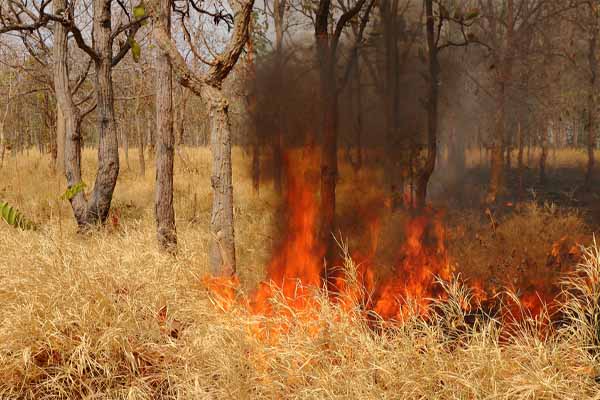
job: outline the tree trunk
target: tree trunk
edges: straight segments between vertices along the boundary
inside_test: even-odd
[[[56,163],[55,165],[56,171],[62,174],[65,172],[65,146],[66,138],[65,117],[63,111],[57,103],[56,116],[56,134],[55,141]]]
[[[328,265],[332,265],[335,254],[335,242],[332,235],[335,231],[336,185],[338,169],[337,160],[337,140],[338,116],[337,89],[335,80],[334,61],[329,41],[328,28],[328,22],[330,4],[329,0],[323,0],[320,4],[315,26],[316,39],[320,66],[319,70],[320,76],[320,95],[323,102],[321,120],[320,132],[322,140],[321,147],[321,165],[320,214],[321,222],[319,236],[326,249],[325,257]]]
[[[233,195],[231,152],[231,140],[230,123],[228,109],[228,102],[219,88],[207,87],[206,89],[210,110],[211,149],[213,157],[212,167],[211,184],[213,191],[213,203],[210,226],[209,265],[214,276],[230,276],[235,274],[236,270],[235,240],[234,235]]]
[[[5,135],[4,122],[0,123],[0,168],[2,168],[4,162],[6,145],[5,140]]]
[[[384,111],[386,138],[386,179],[393,210],[404,204],[404,182],[402,176],[403,160],[399,158],[401,144],[398,135],[399,127],[397,118],[399,103],[399,64],[398,35],[397,0],[383,0],[380,5],[380,13],[383,20],[384,43],[385,49],[385,75],[384,98]]]
[[[148,160],[152,160],[155,155],[155,147],[156,139],[154,130],[155,126],[153,119],[151,116],[151,111],[148,111],[148,117],[146,127],[147,125],[147,135],[148,135],[146,143],[147,143],[148,155]]]
[[[357,60],[356,71],[356,91],[357,89],[356,98],[356,123],[355,127],[356,131],[356,158],[355,172],[359,172],[362,168],[363,162],[363,153],[362,144],[363,124],[362,107],[363,102],[362,98],[363,94],[361,82],[360,61],[361,60]]]
[[[155,215],[156,219],[158,243],[161,249],[170,253],[176,253],[177,241],[174,206],[173,202],[173,172],[175,139],[173,125],[173,88],[171,63],[167,54],[158,48],[156,63],[156,130],[157,134]],[[160,0],[160,22],[170,36],[171,30],[171,0]]]
[[[588,158],[584,186],[587,189],[591,188],[593,177],[593,172],[595,161],[594,153],[596,145],[596,131],[597,127],[596,120],[596,95],[597,97],[596,88],[597,72],[598,66],[596,53],[597,41],[599,32],[596,11],[592,9],[591,12],[594,19],[594,23],[591,36],[589,42],[588,59],[590,70],[590,78],[588,98],[587,121],[587,129],[588,139],[587,148]]]
[[[503,166],[502,168],[503,160],[502,138],[504,129],[504,101],[503,88],[502,90],[501,98],[497,105],[498,107],[496,117],[496,131],[492,142],[490,158],[491,163],[490,180],[486,199],[486,203],[494,203],[501,188],[502,182]]]
[[[138,140],[139,154],[138,152],[139,168],[139,175],[144,178],[145,175],[145,153],[144,155],[145,147],[145,134],[141,126],[141,105],[138,97],[136,106],[135,121],[136,131]]]
[[[274,14],[275,39],[276,61],[276,78],[279,85],[283,85],[283,49],[284,27],[284,18],[287,0],[274,0],[273,6]],[[283,107],[280,103],[277,107],[277,114],[276,118],[277,128],[276,136],[273,142],[273,176],[274,188],[277,194],[282,194],[282,186],[283,173],[282,175],[283,161],[282,157],[283,147],[283,132],[284,128],[283,111]]]
[[[99,140],[98,157],[98,169],[92,194],[88,202],[87,219],[87,224],[104,223],[108,216],[114,190],[119,172],[118,141],[114,109],[114,97],[112,77],[112,59],[113,55],[111,33],[111,0],[94,0],[94,19],[93,23],[94,35],[94,49],[99,57],[95,64],[95,85],[97,101],[97,109]]]
[[[518,176],[519,194],[519,198],[523,191],[523,184],[524,162],[523,158],[524,154],[524,144],[522,128],[521,122],[518,122],[517,129],[517,143],[518,147],[517,166]]]
[[[246,98],[249,130],[249,137],[251,138],[252,154],[251,166],[252,184],[254,194],[258,196],[260,193],[260,182],[261,178],[260,171],[260,156],[261,144],[260,135],[256,127],[256,102],[255,89],[253,85],[250,85],[250,88]],[[256,80],[256,72],[254,56],[254,42],[251,34],[246,44],[247,50],[247,77],[248,81],[254,83]],[[253,29],[253,23],[251,20],[249,29],[251,33]]]
[[[68,45],[67,30],[60,24],[55,24],[52,50],[53,54],[54,67],[53,76],[55,93],[57,101],[57,132],[60,125],[64,126],[65,137],[64,156],[65,175],[69,189],[82,184],[81,169],[81,141],[79,113],[74,103],[70,89],[68,74]],[[79,228],[83,229],[87,224],[87,205],[82,186],[69,200]],[[53,4],[55,10],[64,10],[66,6],[66,0],[55,0]]]
[[[431,176],[435,168],[437,152],[438,103],[439,65],[437,44],[435,38],[435,23],[433,11],[433,0],[425,0],[426,15],[427,21],[426,23],[429,65],[429,80],[427,112],[428,114],[428,139],[427,158],[424,166],[417,179],[416,186],[415,201],[417,209],[422,210],[426,204],[427,187]]]
[[[128,129],[124,129],[123,125],[121,124],[122,125],[118,125],[118,129],[121,133],[121,139],[123,142],[123,148],[126,164],[126,166],[128,170],[130,169],[129,154],[129,146],[128,133]]]
[[[544,124],[542,130],[540,139],[541,153],[539,163],[539,180],[541,185],[544,185],[546,182],[546,162],[548,154],[547,142],[548,136],[548,129],[546,124]]]

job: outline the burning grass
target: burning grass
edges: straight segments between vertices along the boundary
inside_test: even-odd
[[[209,217],[208,177],[177,172],[176,193],[180,255],[175,259],[160,255],[156,249],[151,203],[153,172],[149,170],[146,179],[137,179],[133,171],[125,171],[117,189],[118,218],[106,229],[85,237],[76,236],[67,207],[58,201],[62,186],[32,157],[17,164],[10,181],[1,184],[9,199],[43,225],[39,232],[21,232],[0,224],[0,265],[0,398],[361,398],[453,399],[457,398],[562,399],[599,398],[597,385],[600,314],[600,255],[595,244],[588,248],[576,270],[567,267],[571,242],[587,231],[579,215],[531,206],[499,219],[493,230],[487,217],[445,215],[443,224],[452,228],[442,233],[436,218],[424,224],[406,217],[383,217],[380,229],[366,229],[364,255],[358,258],[350,240],[338,279],[333,287],[295,275],[275,275],[278,266],[302,262],[298,254],[308,247],[318,256],[320,250],[303,237],[288,251],[273,227],[275,196],[267,192],[258,199],[251,194],[250,181],[241,170],[235,170],[237,227],[241,285],[230,281],[225,302],[202,282],[206,271],[206,223]],[[518,267],[498,268],[524,258],[529,263],[517,263],[523,270],[530,268],[545,277],[551,274],[562,294],[561,319],[552,325],[544,308],[533,316],[528,307],[511,309],[524,317],[512,320],[510,330],[501,315],[485,315],[477,305],[476,281],[502,289],[510,286],[499,278],[516,274],[519,282],[530,278],[518,274]],[[428,273],[434,299],[425,304],[406,301],[393,305],[403,323],[387,323],[374,317],[378,295],[389,282],[400,284],[393,294],[405,295],[399,280],[417,256],[436,261],[435,274],[449,280],[440,287]],[[387,249],[394,236],[389,223],[405,228],[413,223],[415,229],[399,236],[398,248]],[[268,291],[263,301],[270,311],[256,308],[256,287]],[[382,274],[376,260],[389,252],[390,270]],[[305,299],[305,308],[289,302],[291,290]],[[209,163],[203,152],[189,153],[196,164]],[[311,220],[292,226],[312,232]],[[551,258],[556,243],[560,266]],[[365,273],[367,265],[375,272],[371,278]],[[374,231],[382,232],[378,240],[372,240]],[[352,190],[342,184],[341,193]],[[237,166],[244,159],[237,153]],[[411,246],[411,237],[420,247]]]

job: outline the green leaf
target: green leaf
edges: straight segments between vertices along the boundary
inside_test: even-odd
[[[60,199],[62,200],[66,200],[70,201],[72,199],[78,194],[82,192],[83,192],[86,187],[86,184],[82,181],[81,181],[70,187],[61,195]]]
[[[0,218],[13,227],[18,228],[25,230],[33,230],[37,229],[37,225],[31,221],[26,218],[20,211],[15,208],[11,206],[6,202],[0,200]]]
[[[137,64],[140,60],[141,56],[141,48],[138,42],[133,38],[130,39],[130,44],[132,53],[132,57]]]
[[[145,7],[142,2],[139,5],[134,7],[133,10],[133,15],[136,20],[140,19],[146,16],[146,12]]]

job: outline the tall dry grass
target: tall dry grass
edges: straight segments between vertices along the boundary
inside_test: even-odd
[[[578,272],[565,282],[564,323],[539,333],[540,320],[525,320],[507,336],[499,321],[489,318],[475,319],[461,305],[470,292],[458,281],[446,284],[450,299],[438,304],[439,312],[434,319],[410,318],[404,324],[375,330],[358,307],[345,311],[328,301],[326,293],[315,294],[321,305],[310,320],[297,315],[297,323],[287,321],[289,332],[271,340],[260,339],[251,330],[261,319],[239,306],[225,312],[215,306],[214,299],[200,283],[207,270],[206,251],[210,203],[207,151],[188,152],[199,173],[189,173],[178,163],[176,182],[176,207],[180,252],[176,259],[161,255],[156,248],[152,206],[154,170],[149,170],[143,179],[133,170],[122,172],[115,196],[118,223],[87,236],[76,235],[68,205],[58,199],[64,188],[63,180],[49,172],[47,160],[36,155],[11,159],[0,183],[0,196],[43,225],[39,231],[18,231],[0,223],[0,399],[161,399],[273,398],[440,399],[577,399],[600,398],[598,356],[600,255],[596,247],[589,248]],[[237,238],[241,280],[247,293],[264,275],[264,267],[275,238],[274,225],[277,199],[266,186],[260,198],[252,195],[244,154],[236,150],[234,170]],[[93,152],[85,152],[86,183],[92,182]],[[354,271],[352,261],[346,258],[346,269]]]

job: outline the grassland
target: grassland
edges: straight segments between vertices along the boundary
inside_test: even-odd
[[[459,283],[448,284],[449,298],[441,303],[434,319],[411,318],[397,326],[375,331],[359,309],[343,310],[327,301],[326,293],[315,294],[322,305],[308,321],[300,315],[293,316],[304,323],[290,324],[289,333],[267,341],[254,335],[251,328],[263,317],[250,315],[243,307],[221,310],[201,282],[207,270],[208,223],[210,214],[209,155],[206,150],[187,150],[196,174],[176,165],[175,201],[180,252],[175,259],[157,252],[153,212],[153,169],[140,178],[131,152],[132,168],[123,167],[115,193],[114,211],[107,227],[86,236],[77,235],[68,204],[60,199],[65,181],[48,167],[49,160],[36,153],[10,158],[1,173],[0,195],[42,225],[38,231],[20,231],[0,223],[0,399],[161,399],[273,398],[290,399],[352,398],[361,399],[575,399],[600,398],[598,355],[600,316],[600,256],[593,244],[564,288],[561,323],[548,328],[543,314],[536,319],[523,319],[508,331],[495,318],[473,318],[462,305],[469,292]],[[478,210],[447,211],[449,253],[463,279],[480,276],[526,280],[531,273],[558,282],[564,269],[548,269],[547,260],[553,244],[563,237],[590,245],[593,227],[581,212],[527,202],[499,218],[497,228]],[[239,273],[243,292],[250,292],[265,275],[265,266],[278,239],[278,198],[266,184],[258,197],[252,193],[246,156],[237,148],[234,155],[235,209]],[[340,214],[351,214],[355,199],[372,196],[371,181],[378,179],[378,171],[365,171],[351,180],[349,168],[343,164],[340,185]],[[386,220],[379,251],[382,259],[402,234],[399,227],[404,217],[396,214]],[[583,160],[581,153],[566,154],[559,151],[556,162],[576,168]],[[92,182],[94,152],[84,152],[85,182]],[[349,224],[346,235],[350,247],[360,246],[360,225],[353,230]]]

